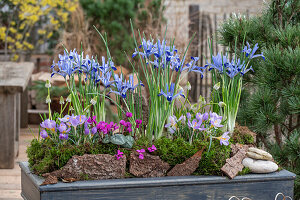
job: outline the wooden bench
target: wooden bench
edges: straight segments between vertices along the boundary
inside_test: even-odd
[[[5,169],[14,168],[14,158],[18,155],[19,147],[19,137],[21,108],[21,96],[26,89],[32,73],[35,64],[27,62],[18,63],[10,62],[0,62],[0,169]],[[27,104],[25,99],[24,106],[27,109]]]

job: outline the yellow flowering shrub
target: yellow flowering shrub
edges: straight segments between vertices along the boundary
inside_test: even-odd
[[[68,20],[69,14],[74,11],[78,5],[78,0],[5,0],[0,2],[0,7],[6,6],[10,9],[0,11],[3,17],[0,18],[0,47],[5,47],[5,52],[10,51],[12,60],[18,60],[21,53],[30,52],[40,45],[41,45],[48,41],[53,35],[53,33],[58,31]],[[37,32],[38,38],[32,37],[32,32],[37,28]]]

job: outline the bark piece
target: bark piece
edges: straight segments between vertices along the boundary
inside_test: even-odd
[[[231,154],[232,156],[236,154],[238,151],[242,149],[247,152],[248,150],[252,145],[245,145],[237,143],[235,144],[231,144]]]
[[[54,171],[50,173],[47,173],[42,176],[46,177],[53,176],[66,180],[68,182],[72,182],[78,180],[84,180],[88,179],[90,180],[111,179],[124,178],[125,174],[126,164],[126,158],[125,154],[121,159],[117,160],[114,156],[107,154],[98,154],[94,155],[88,154],[84,154],[86,155],[80,156],[76,155],[72,157],[62,169]]]
[[[55,184],[59,181],[58,180],[56,176],[48,175],[47,177],[41,185]]]
[[[166,172],[170,168],[169,164],[163,161],[158,157],[160,156],[154,156],[147,153],[143,153],[144,155],[144,159],[140,159],[138,153],[136,152],[132,152],[130,156],[130,167],[129,169],[130,173],[134,175],[134,176],[147,178],[148,177],[160,177],[165,176]]]
[[[241,172],[244,167],[242,163],[242,162],[246,155],[246,153],[249,147],[246,145],[236,144],[231,146],[233,154],[234,152],[235,154],[230,158],[226,159],[226,163],[225,164],[221,169],[221,171],[225,173],[230,179],[234,178],[238,173],[240,170]]]
[[[170,176],[188,176],[192,174],[197,168],[199,166],[199,162],[201,159],[204,148],[202,149],[196,153],[191,157],[182,163],[180,164],[175,165],[168,173],[167,175]]]

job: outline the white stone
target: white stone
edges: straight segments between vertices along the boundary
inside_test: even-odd
[[[261,160],[273,160],[273,158],[271,154],[267,152],[260,149],[254,148],[255,147],[250,147],[248,150],[247,154],[246,155],[251,158]]]
[[[242,162],[242,163],[244,166],[249,168],[251,172],[256,173],[270,173],[276,171],[278,169],[278,165],[275,163],[271,161],[261,160],[257,160],[250,158],[245,158]]]

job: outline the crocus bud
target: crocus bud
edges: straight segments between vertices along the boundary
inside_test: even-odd
[[[46,89],[47,88],[50,88],[51,86],[51,84],[49,80],[47,80],[45,84]]]
[[[187,90],[191,90],[191,85],[189,81],[188,81],[186,86]]]
[[[71,94],[67,97],[66,101],[70,103],[71,101]]]
[[[94,98],[90,100],[90,102],[93,106],[94,105],[97,103],[97,96],[94,97]]]
[[[49,103],[51,103],[51,99],[49,94],[46,99],[46,101],[47,105]]]
[[[213,87],[213,89],[218,90],[219,90],[220,86],[220,82],[216,83]]]
[[[64,99],[61,95],[60,99],[59,104],[64,104],[65,102],[64,103]]]
[[[223,102],[221,101],[217,104],[221,107],[225,107],[227,105]]]

